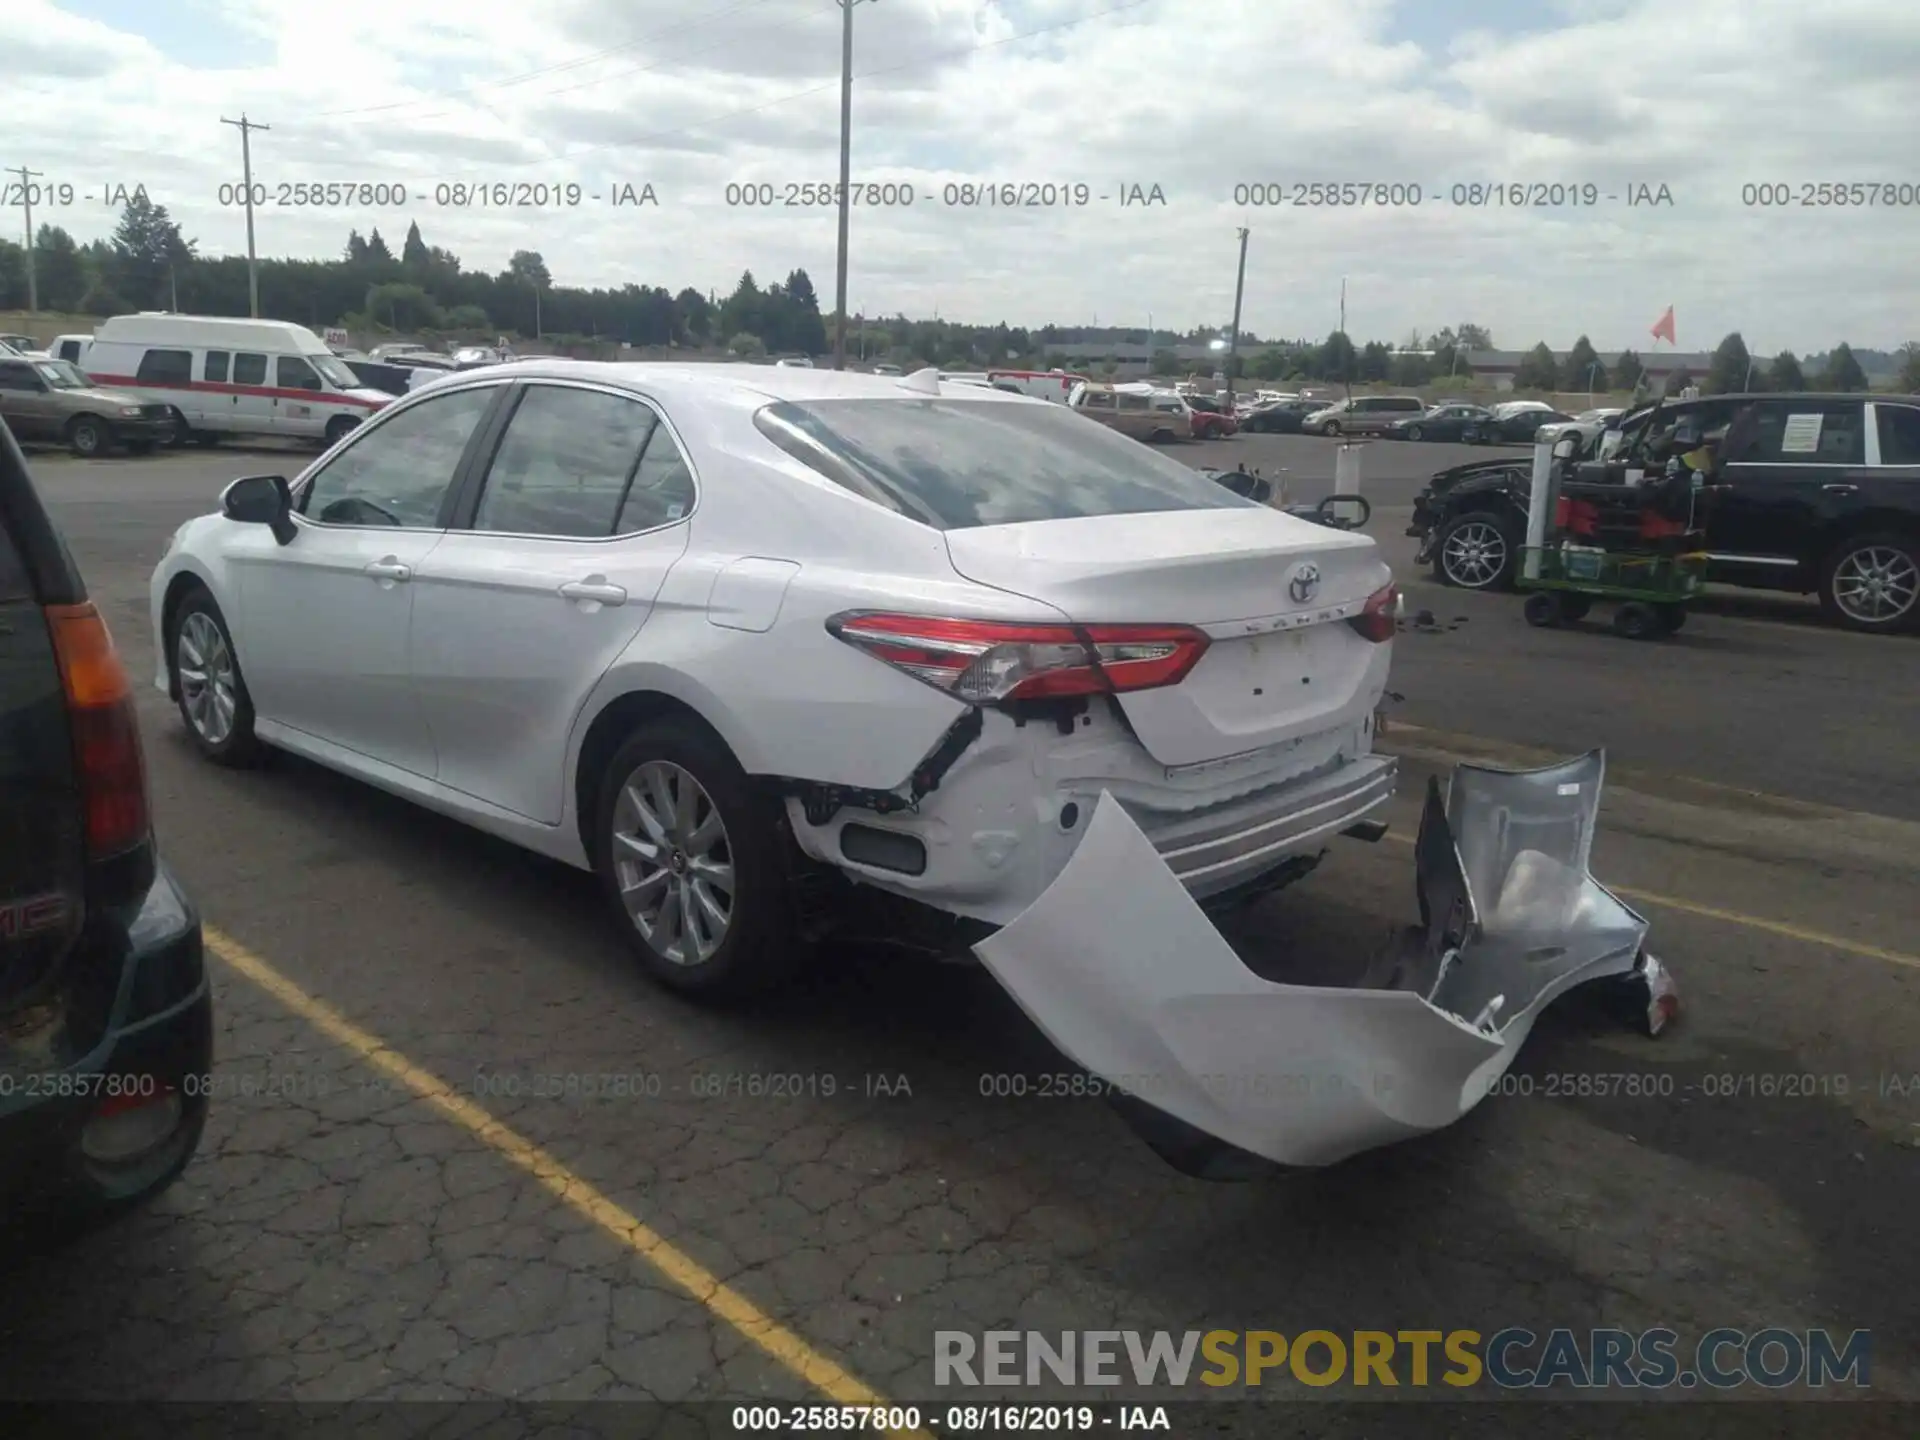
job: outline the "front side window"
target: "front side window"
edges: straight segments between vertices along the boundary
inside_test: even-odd
[[[1103,426],[1090,425],[1051,406],[1027,407],[992,401],[861,399],[772,404],[755,414],[755,425],[777,446],[828,479],[882,506],[939,530],[1105,515],[1245,507],[1254,504],[1155,450]]]
[[[191,351],[150,349],[144,353],[136,372],[136,381],[141,383],[186,385],[192,382],[193,355]]]
[[[1151,409],[1151,402],[1147,396],[1136,394],[1120,394],[1117,398],[1117,408],[1121,411],[1146,412]]]
[[[38,392],[46,387],[37,379],[32,367],[24,363],[0,363],[0,390],[19,392]]]
[[[284,389],[318,390],[322,388],[322,382],[313,368],[301,356],[277,356],[277,387]]]
[[[440,395],[401,410],[366,430],[314,475],[304,487],[299,504],[301,512],[319,523],[347,526],[437,528],[442,504],[473,434],[500,391],[495,384]]]
[[[634,399],[604,392],[535,384],[523,394],[490,466],[473,523],[475,531],[578,538],[606,538],[616,533],[616,522],[657,419],[651,408]]]

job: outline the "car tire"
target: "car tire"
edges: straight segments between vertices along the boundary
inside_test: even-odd
[[[344,437],[358,427],[361,422],[352,417],[341,415],[330,420],[325,428],[324,437],[325,446],[330,449]]]
[[[85,459],[96,458],[107,453],[111,447],[111,431],[104,421],[93,415],[83,414],[76,417],[68,424],[65,437],[70,450],[75,457]]]
[[[166,654],[170,682],[183,723],[196,749],[213,763],[245,769],[260,762],[262,748],[255,733],[255,715],[229,631],[216,601],[206,589],[197,585],[183,597],[167,621]]]
[[[1410,427],[1405,433],[1406,439],[1410,441],[1418,442],[1422,440],[1424,436],[1424,431],[1422,426],[1416,424]]]
[[[1512,589],[1518,571],[1523,537],[1512,516],[1489,510],[1470,510],[1457,515],[1445,523],[1436,537],[1432,563],[1435,578],[1444,585],[1460,589],[1499,593]]]
[[[1832,622],[1861,633],[1899,633],[1920,628],[1920,539],[1896,531],[1863,532],[1846,538],[1828,556],[1821,570],[1819,598],[1823,610]]]
[[[1341,424],[1336,420],[1327,420],[1321,427],[1320,432],[1323,436],[1331,438],[1341,435]]]
[[[789,974],[799,953],[791,901],[788,831],[779,801],[757,789],[724,743],[706,727],[688,718],[670,717],[641,724],[618,748],[601,776],[594,830],[594,864],[616,925],[651,977],[676,992],[730,1002],[764,991]],[[691,913],[702,917],[691,926],[684,918]]]

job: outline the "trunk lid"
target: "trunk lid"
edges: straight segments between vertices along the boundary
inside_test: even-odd
[[[1383,647],[1365,640],[1344,622],[1392,577],[1370,537],[1340,532],[1262,507],[1109,515],[945,531],[954,569],[969,580],[1048,604],[1078,623],[1188,624],[1205,629],[1213,643],[1193,671],[1177,686],[1124,694],[1116,698],[1144,748],[1161,764],[1177,769],[1295,745],[1309,737],[1362,722],[1371,708],[1376,664],[1384,666]]]

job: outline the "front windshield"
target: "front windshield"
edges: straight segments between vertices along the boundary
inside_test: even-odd
[[[84,389],[91,385],[90,379],[76,367],[65,361],[36,362],[35,369],[50,387],[58,389]]]
[[[348,389],[357,387],[360,382],[347,365],[330,353],[318,353],[304,356],[317,372],[331,384],[339,388]]]

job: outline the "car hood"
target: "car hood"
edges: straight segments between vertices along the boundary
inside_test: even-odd
[[[1469,462],[1435,472],[1429,479],[1425,492],[1431,495],[1443,495],[1467,480],[1502,473],[1526,473],[1528,466],[1512,459],[1502,458]]]
[[[140,404],[138,397],[129,395],[126,390],[117,390],[99,386],[60,390],[53,393],[71,402],[83,405],[117,408],[138,408]]]

